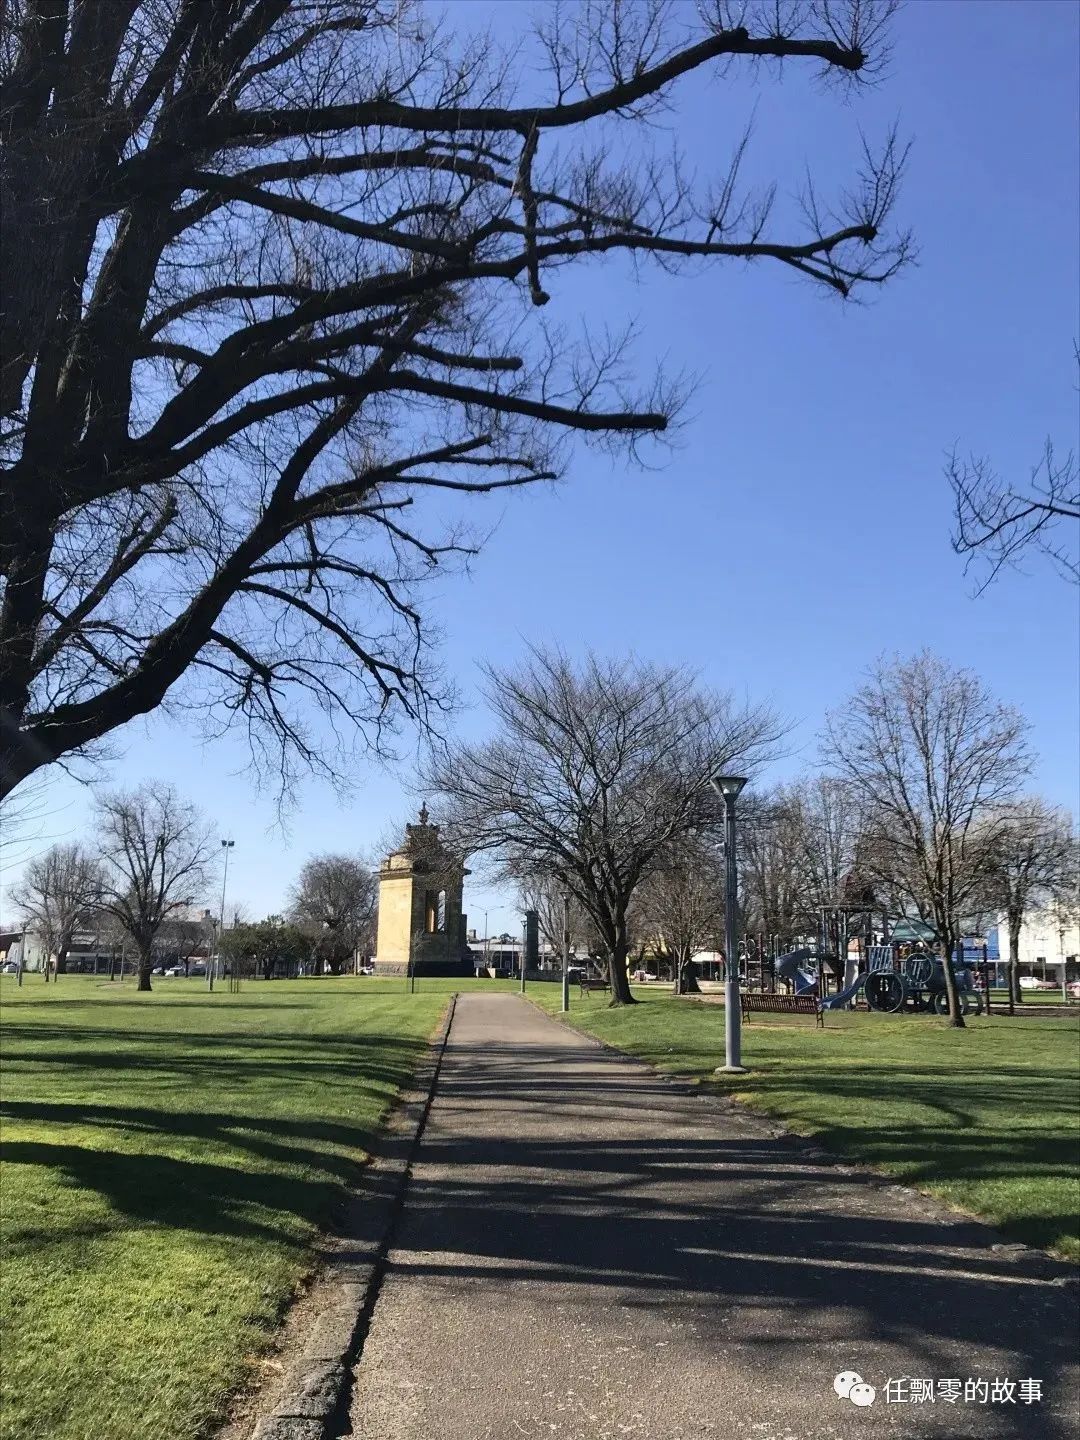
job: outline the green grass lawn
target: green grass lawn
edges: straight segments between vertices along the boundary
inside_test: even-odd
[[[957,1207],[985,1217],[1011,1237],[1080,1258],[1080,1023],[1075,1016],[970,1018],[964,1031],[949,1030],[938,1018],[857,1013],[829,1014],[823,1033],[806,1017],[758,1016],[743,1031],[743,1061],[752,1072],[744,1077],[713,1077],[713,1068],[723,1062],[723,1006],[680,1000],[654,989],[635,989],[641,1005],[611,1010],[604,995],[572,996],[570,1022],[659,1067],[699,1076],[835,1150],[933,1193]],[[535,985],[529,995],[550,1010],[558,1010],[558,988]]]
[[[207,995],[203,981],[157,980],[150,996],[102,979],[62,977],[56,985],[4,976],[0,984],[2,1167],[0,1174],[3,1352],[2,1432],[6,1440],[189,1440],[209,1427],[274,1331],[281,1308],[311,1264],[311,1242],[365,1158],[365,1147],[394,1093],[410,1075],[455,985],[421,979],[410,996],[401,981],[360,980],[245,983],[240,993]]]

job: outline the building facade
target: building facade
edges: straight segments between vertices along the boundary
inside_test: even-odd
[[[378,920],[375,973],[386,975],[472,975],[472,957],[465,940],[465,917],[462,912],[462,889],[467,871],[461,861],[443,846],[437,826],[430,823],[426,806],[421,809],[418,823],[407,825],[405,843],[386,858],[380,870]]]

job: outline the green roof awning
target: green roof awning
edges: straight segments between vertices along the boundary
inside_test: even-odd
[[[913,943],[919,941],[932,944],[937,938],[935,928],[924,921],[903,919],[895,922],[890,927],[889,939],[899,943]]]

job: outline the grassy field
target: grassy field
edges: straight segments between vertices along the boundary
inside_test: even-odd
[[[723,1061],[723,1007],[676,999],[665,991],[639,989],[637,1007],[611,1010],[604,996],[571,997],[571,1022],[658,1067],[701,1076],[833,1149],[932,1192],[959,1208],[984,1216],[1011,1237],[1080,1259],[1080,1023],[1075,1016],[970,1018],[964,1031],[949,1030],[937,1018],[850,1013],[830,1015],[823,1033],[804,1017],[761,1016],[744,1029],[743,1060],[752,1072],[744,1077],[713,1077],[712,1070]],[[534,986],[529,994],[551,1011],[559,1007],[556,987]]]
[[[451,985],[421,980],[410,997],[401,982],[362,980],[247,983],[238,995],[208,994],[200,981],[160,980],[151,996],[137,996],[133,984],[70,977],[48,986],[28,975],[21,989],[6,975],[0,983],[2,1166],[0,1184],[3,1350],[3,1436],[8,1440],[188,1440],[208,1427],[272,1333],[283,1304],[311,1263],[310,1242],[365,1158],[365,1147],[390,1100],[412,1071],[446,1003]]]

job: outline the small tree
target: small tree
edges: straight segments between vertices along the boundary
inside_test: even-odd
[[[47,957],[44,975],[47,982],[50,963],[54,963],[57,974],[64,972],[67,957],[75,932],[86,925],[99,907],[103,881],[99,860],[78,843],[54,845],[27,864],[21,882],[12,890],[12,899],[26,926],[40,933]]]
[[[613,1005],[634,1004],[627,973],[629,908],[639,885],[662,863],[674,842],[716,824],[718,811],[707,781],[718,770],[734,764],[750,770],[768,753],[781,728],[767,707],[737,706],[729,697],[701,690],[687,671],[630,660],[602,660],[592,655],[577,668],[561,652],[534,650],[518,670],[487,669],[487,698],[497,725],[497,737],[485,743],[454,745],[433,759],[426,775],[428,792],[442,796],[444,825],[462,851],[489,857],[498,878],[511,881],[524,874],[546,874],[575,899],[591,919],[609,956]]]
[[[96,827],[101,838],[104,878],[102,906],[117,918],[136,948],[138,967],[138,990],[150,992],[154,943],[164,922],[187,908],[212,880],[217,852],[216,839],[195,806],[182,800],[172,786],[153,781],[133,791],[105,793],[96,800]]]
[[[696,993],[700,989],[692,963],[694,955],[703,950],[721,948],[724,926],[725,902],[725,879],[718,849],[701,835],[688,835],[672,846],[640,888],[635,907],[638,932],[649,935],[671,957],[673,968],[673,989],[676,994]]]
[[[292,911],[293,919],[309,937],[312,954],[335,974],[340,974],[359,949],[373,949],[379,883],[369,867],[361,858],[331,854],[312,858],[304,866],[294,890]]]
[[[548,876],[519,881],[522,910],[536,910],[540,937],[555,953],[562,955],[567,938],[563,928],[568,914],[564,902],[568,900],[569,948],[576,952],[587,950],[595,928],[579,903],[554,880]]]
[[[225,931],[220,940],[220,954],[228,960],[233,967],[244,961],[250,962],[256,974],[261,970],[264,979],[270,978],[277,963],[282,962],[290,969],[301,964],[310,953],[311,945],[310,936],[298,926],[285,921],[279,916],[271,916],[259,922],[243,923]]]
[[[911,659],[877,663],[868,680],[841,709],[829,714],[824,750],[826,760],[864,804],[872,835],[863,852],[867,871],[914,907],[920,917],[934,926],[942,950],[951,1025],[964,1026],[952,960],[963,917],[979,906],[999,828],[1000,807],[1015,795],[1031,765],[1026,742],[1027,724],[1014,709],[997,703],[972,671],[955,669],[925,650]]]
[[[1076,895],[1077,865],[1077,843],[1072,817],[1036,797],[1027,797],[1007,806],[994,819],[994,837],[990,852],[985,897],[989,907],[1005,916],[1009,943],[1009,983],[1011,1004],[1022,1002],[1023,995],[1019,983],[1019,940],[1026,913],[1041,903],[1053,905]]]

